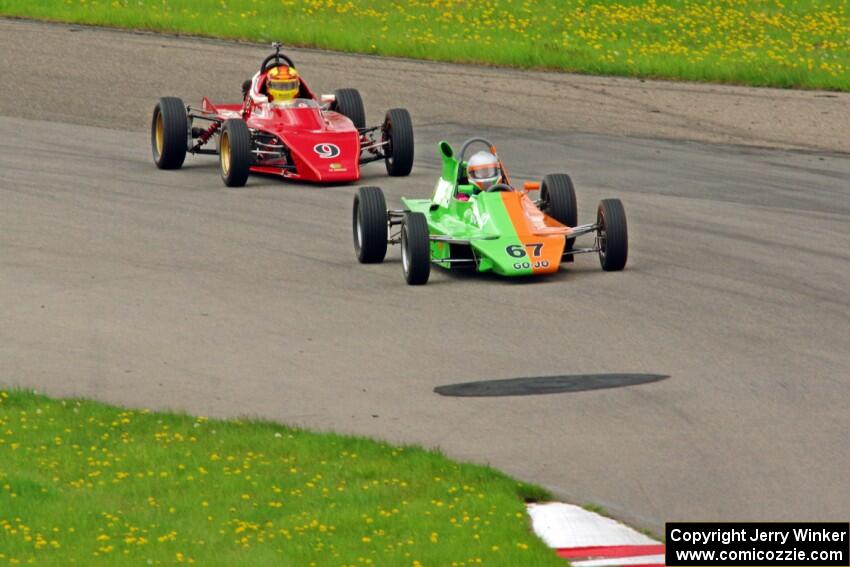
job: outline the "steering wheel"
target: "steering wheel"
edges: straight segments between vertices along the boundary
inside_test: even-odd
[[[295,67],[295,66],[291,59],[286,55],[279,52],[279,45],[277,51],[264,59],[260,68],[260,72],[262,73],[273,67],[280,65],[281,60],[291,67]]]
[[[511,192],[515,190],[512,187],[504,183],[497,183],[486,189],[485,192]]]
[[[463,163],[466,151],[472,144],[479,143],[487,145],[488,149],[494,148],[494,144],[488,140],[484,138],[478,137],[474,137],[476,138],[471,138],[465,141],[461,147],[458,159],[459,163]]]

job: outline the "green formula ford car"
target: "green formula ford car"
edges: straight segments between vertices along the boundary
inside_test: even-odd
[[[385,258],[388,244],[401,244],[403,274],[408,284],[421,285],[428,281],[431,264],[450,269],[465,267],[506,276],[526,276],[555,273],[563,262],[572,262],[576,254],[597,252],[603,271],[619,271],[625,267],[628,254],[627,222],[623,206],[619,199],[603,199],[598,205],[596,223],[577,225],[576,194],[570,178],[567,174],[546,174],[540,183],[525,183],[520,189],[513,186],[493,144],[482,138],[472,138],[464,143],[457,158],[448,142],[439,142],[439,149],[442,159],[442,172],[431,199],[402,199],[406,210],[387,210],[383,191],[377,187],[360,187],[355,197],[353,207],[353,232],[355,252],[360,263],[380,263]],[[594,245],[582,248],[575,247],[576,238],[587,233],[595,236]],[[488,148],[465,161],[466,152],[476,143]],[[540,198],[533,200],[529,195],[535,190]]]

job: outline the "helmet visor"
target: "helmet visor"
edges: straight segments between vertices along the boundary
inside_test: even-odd
[[[498,165],[493,164],[491,165],[485,165],[475,166],[468,168],[468,175],[470,179],[477,180],[490,180],[498,177],[500,173]]]
[[[295,91],[298,87],[298,79],[292,79],[290,80],[270,80],[267,88],[271,91]]]

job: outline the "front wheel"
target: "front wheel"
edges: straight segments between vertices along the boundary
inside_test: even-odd
[[[411,212],[406,214],[403,222],[401,236],[402,265],[406,281],[410,285],[424,285],[428,281],[430,273],[430,242],[427,221],[424,214],[416,212]]]
[[[243,119],[229,119],[224,122],[219,139],[219,156],[221,177],[227,187],[240,187],[246,184],[249,174],[252,161],[252,148],[251,133]]]
[[[385,161],[387,172],[390,176],[408,176],[412,169],[414,158],[414,138],[412,122],[410,115],[406,109],[392,109],[387,112],[382,129],[382,140],[384,144]]]
[[[382,190],[378,187],[360,187],[354,198],[353,209],[353,235],[355,252],[360,263],[379,263],[384,260],[387,250],[388,233],[386,204]]]
[[[597,223],[599,227],[597,231],[597,244],[600,263],[603,271],[620,271],[625,267],[628,255],[628,240],[626,216],[623,205],[619,199],[605,199],[599,202],[597,213]]]
[[[179,169],[184,162],[187,150],[189,136],[187,111],[182,99],[174,97],[162,97],[154,108],[151,125],[151,142],[153,159],[157,167],[161,169]]]

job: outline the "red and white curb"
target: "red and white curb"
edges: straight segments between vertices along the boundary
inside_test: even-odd
[[[557,502],[541,504],[528,504],[527,508],[535,533],[561,557],[568,559],[574,567],[606,567],[623,566],[664,567],[664,545],[657,541],[617,521],[583,509],[577,506]]]

